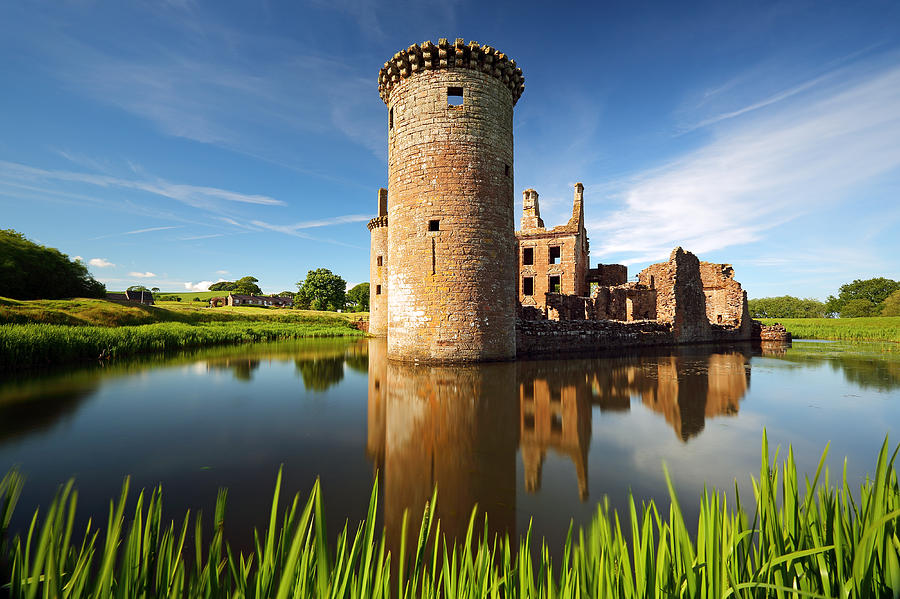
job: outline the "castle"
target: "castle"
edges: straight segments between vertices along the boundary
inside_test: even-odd
[[[513,140],[513,109],[524,90],[524,77],[514,61],[490,46],[443,39],[410,46],[386,62],[379,75],[379,92],[388,109],[388,188],[378,190],[378,215],[367,223],[371,238],[369,333],[387,337],[388,358],[409,361],[458,362],[512,359],[518,355],[598,350],[618,347],[743,340],[759,337],[759,326],[749,318],[746,296],[729,265],[700,262],[694,255],[676,247],[668,261],[648,267],[629,283],[625,265],[589,265],[589,242],[584,223],[583,184],[576,184],[572,217],[566,224],[547,230],[540,215],[537,191],[525,190],[521,229],[514,230]]]

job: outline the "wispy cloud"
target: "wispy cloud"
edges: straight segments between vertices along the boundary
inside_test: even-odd
[[[220,275],[224,275],[229,274],[229,271],[227,270],[218,270],[217,269],[216,274]]]
[[[104,258],[93,258],[88,261],[88,265],[100,268],[114,267],[116,265]]]
[[[174,229],[180,228],[180,226],[160,226],[129,231],[104,235],[92,238],[92,240],[98,240],[112,237],[134,235],[152,232]]]
[[[801,103],[791,103],[761,115],[745,110],[749,120],[731,116],[737,125],[719,129],[710,143],[669,164],[610,185],[600,186],[619,202],[619,208],[590,224],[590,228],[600,233],[595,253],[626,255],[625,263],[645,262],[666,256],[675,244],[699,253],[760,240],[766,231],[841,198],[849,187],[900,166],[900,67],[890,67],[853,81],[844,81],[819,91]]]
[[[83,184],[105,188],[114,188],[135,190],[174,200],[197,208],[210,209],[222,202],[274,206],[284,206],[285,202],[264,195],[248,194],[212,187],[173,183],[160,178],[149,180],[131,179],[87,173],[61,170],[50,170],[33,167],[23,164],[5,161],[0,161],[0,183],[6,180],[21,181],[59,181]]]
[[[371,219],[371,215],[344,215],[334,217],[309,221],[304,221],[288,225],[276,225],[257,220],[251,221],[251,225],[261,228],[288,234],[294,234],[301,230],[360,222],[365,222]]]
[[[154,278],[158,276],[156,274],[149,271],[145,272],[129,272],[129,276],[140,278]]]

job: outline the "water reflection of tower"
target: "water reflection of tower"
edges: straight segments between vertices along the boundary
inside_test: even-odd
[[[532,494],[540,489],[543,464],[549,448],[570,458],[575,467],[580,499],[585,500],[588,496],[587,464],[591,433],[591,412],[589,383],[584,369],[568,370],[562,363],[524,362],[519,365],[518,375],[520,402],[520,446],[525,473],[525,489]]]
[[[409,542],[414,544],[424,506],[436,485],[439,492],[436,511],[442,529],[450,539],[464,535],[473,506],[478,504],[479,518],[488,513],[490,533],[515,534],[516,472],[516,452],[517,444],[515,363],[501,363],[449,367],[412,365],[386,361],[384,340],[372,340],[370,344],[369,423],[368,453],[382,470],[385,526],[390,547],[399,548],[403,512],[409,510]]]

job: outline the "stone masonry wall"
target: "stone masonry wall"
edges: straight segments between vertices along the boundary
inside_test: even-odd
[[[705,262],[700,262],[700,273],[705,295],[707,316],[710,323],[745,328],[749,327],[749,312],[746,296],[740,283],[734,279],[734,270],[730,264],[721,264]]]
[[[379,212],[377,217],[369,221],[368,227],[370,231],[370,303],[369,334],[376,336],[385,336],[387,332],[388,273],[388,228],[387,205],[387,190],[382,188],[379,192]]]
[[[383,96],[388,107],[389,135],[389,199],[388,354],[391,359],[433,361],[460,361],[506,359],[515,356],[516,267],[513,200],[513,106],[518,95],[503,78],[503,68],[478,69],[487,55],[479,49],[469,61],[456,66],[449,61],[413,69],[412,62],[425,56],[420,48],[393,60],[382,71]],[[463,105],[450,106],[447,99],[461,89]]]
[[[588,269],[586,275],[587,284],[596,283],[600,286],[616,286],[625,284],[627,281],[627,266],[618,264],[598,264],[596,268]]]
[[[705,297],[700,274],[699,261],[695,255],[678,247],[671,253],[669,261],[649,266],[638,274],[640,284],[657,290],[657,319],[661,322],[672,324],[675,337],[679,343],[699,342],[711,339],[712,335],[709,321],[706,314]]]

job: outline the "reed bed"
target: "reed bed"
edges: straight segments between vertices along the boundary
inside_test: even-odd
[[[61,488],[45,514],[36,511],[25,534],[7,540],[8,521],[22,483],[15,471],[0,481],[0,558],[5,558],[4,589],[12,598],[203,597],[316,597],[320,598],[593,597],[897,597],[900,593],[900,489],[886,440],[879,454],[874,478],[867,478],[855,495],[844,476],[839,485],[830,484],[827,471],[820,485],[825,453],[814,476],[800,482],[791,450],[778,469],[778,451],[770,463],[768,444],[763,437],[760,476],[753,481],[754,499],[746,508],[735,491],[732,505],[718,492],[704,490],[696,528],[686,525],[670,480],[668,509],[631,500],[627,514],[610,513],[607,504],[600,505],[589,529],[569,532],[560,561],[554,564],[546,545],[533,539],[530,530],[516,543],[506,538],[488,538],[487,527],[471,517],[464,542],[449,547],[434,516],[435,496],[426,508],[416,546],[401,546],[396,556],[385,550],[385,534],[376,530],[377,482],[370,498],[367,518],[352,530],[346,524],[331,549],[326,539],[321,490],[317,483],[304,503],[297,494],[280,515],[281,475],[277,478],[267,530],[255,533],[255,549],[248,554],[235,554],[223,536],[227,492],[220,491],[214,514],[211,539],[205,542],[203,518],[186,515],[179,523],[162,521],[162,489],[139,494],[126,521],[127,479],[117,502],[111,502],[105,530],[89,524],[84,532],[72,530],[78,495],[71,481]],[[193,552],[184,549],[192,534]]]
[[[800,339],[824,339],[858,341],[881,341],[900,342],[900,317],[869,317],[867,318],[845,318],[841,319],[827,318],[767,319],[761,319],[764,324],[769,325],[776,323],[783,324],[793,337]]]
[[[336,320],[314,321],[307,323],[290,323],[245,321],[195,324],[169,322],[125,327],[69,326],[64,325],[32,324],[0,325],[0,371],[44,366],[83,360],[109,359],[148,352],[163,352],[192,347],[314,337],[362,336],[361,332],[355,329],[348,321]]]

